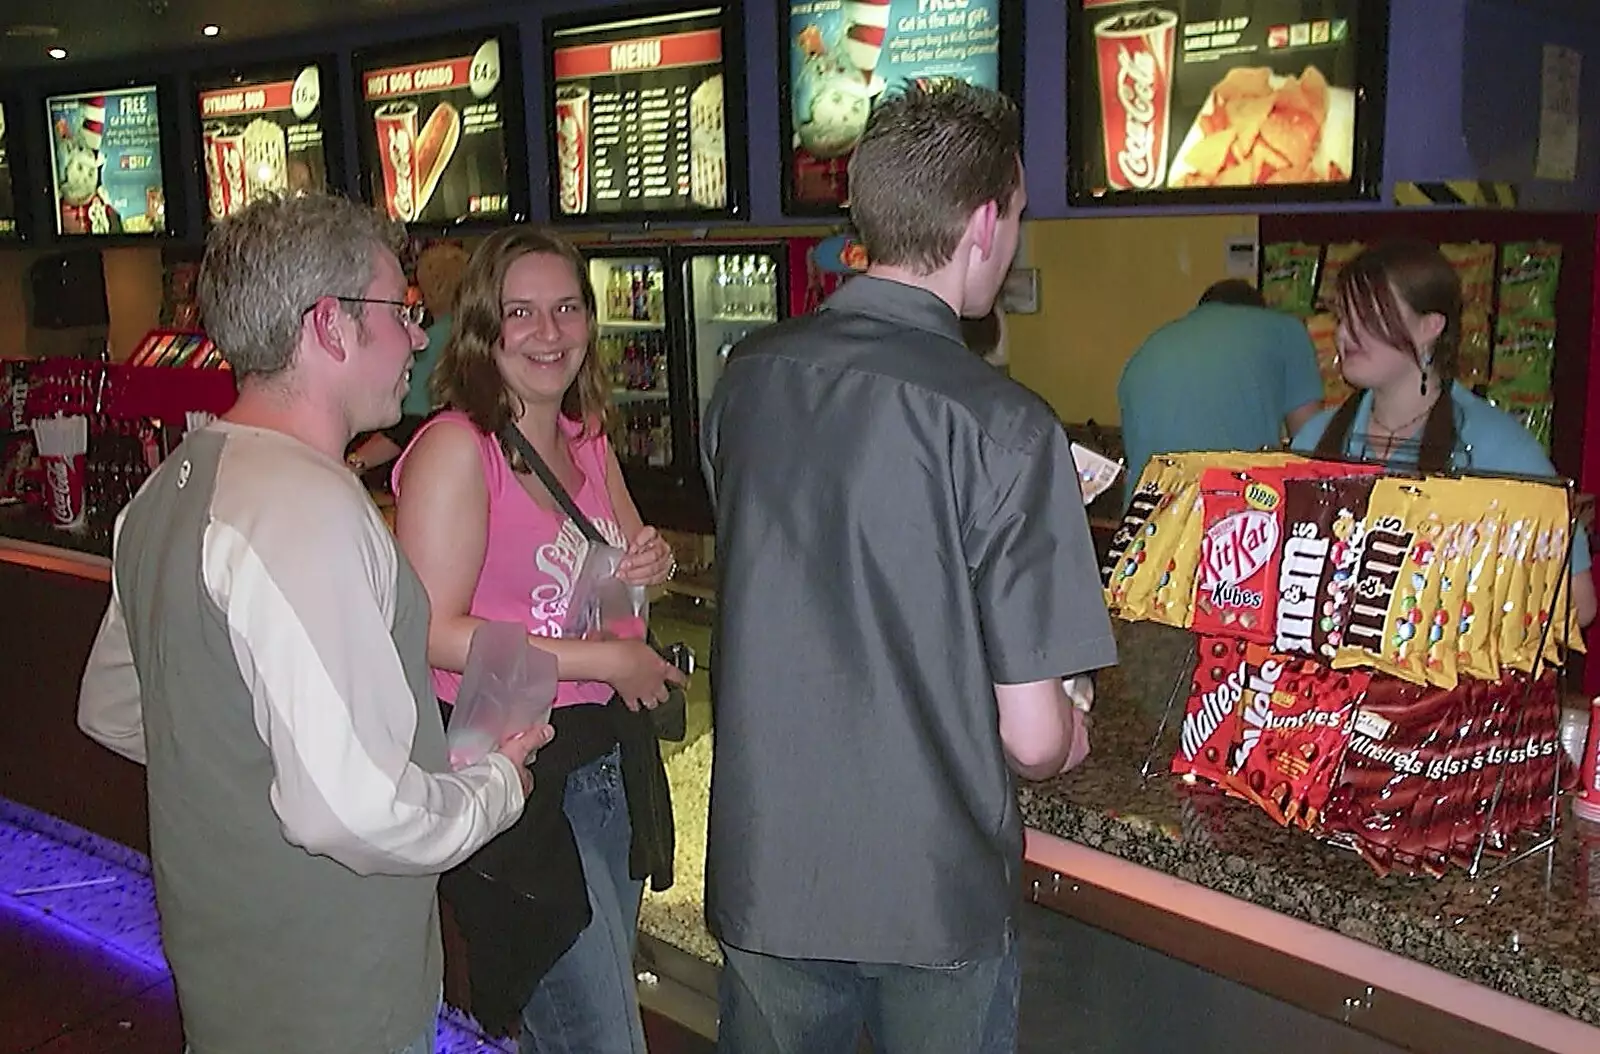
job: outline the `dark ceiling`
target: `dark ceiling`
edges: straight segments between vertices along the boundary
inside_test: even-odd
[[[0,73],[35,67],[98,63],[135,55],[233,45],[254,39],[288,35],[355,23],[385,21],[395,16],[465,7],[482,7],[482,0],[0,0]],[[223,27],[218,38],[205,38],[200,30],[208,23]],[[52,46],[67,49],[68,59],[59,62],[46,55]]]

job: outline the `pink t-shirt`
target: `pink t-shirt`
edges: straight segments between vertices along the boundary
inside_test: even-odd
[[[405,459],[418,440],[430,429],[442,426],[469,428],[477,440],[489,500],[488,533],[484,559],[470,607],[470,614],[486,620],[523,623],[531,634],[558,638],[578,572],[591,543],[563,512],[542,510],[516,479],[496,437],[482,434],[465,414],[449,410],[431,419],[419,430],[393,470],[394,490],[398,498]],[[608,441],[603,435],[583,437],[581,425],[562,416],[561,423],[584,483],[571,497],[609,543],[625,550],[627,543],[617,522],[606,484]],[[606,702],[614,692],[611,686],[602,682],[560,681],[555,706]],[[462,678],[459,673],[433,668],[433,686],[440,699],[453,703]]]

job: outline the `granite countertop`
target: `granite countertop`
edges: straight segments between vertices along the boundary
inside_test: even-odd
[[[40,510],[21,504],[0,506],[0,540],[11,539],[109,558],[111,554],[111,540],[109,523],[104,530],[66,531],[53,528]]]
[[[1181,716],[1177,712],[1153,758],[1154,776],[1142,781],[1139,770],[1150,752],[1161,714],[1189,646],[1188,635],[1162,626],[1117,623],[1122,665],[1101,675],[1095,709],[1094,750],[1084,767],[1047,783],[1020,785],[1021,810],[1027,826],[1333,931],[1600,1027],[1600,829],[1564,818],[1556,849],[1474,878],[1458,869],[1439,879],[1376,876],[1361,859],[1296,830],[1281,828],[1253,806],[1181,784],[1166,773]],[[720,958],[701,918],[704,813],[709,790],[710,716],[702,676],[691,691],[691,737],[666,751],[679,830],[678,884],[665,895],[647,895],[640,928],[711,963]],[[32,510],[0,507],[0,536],[108,556],[109,536],[55,531]],[[662,603],[662,630],[692,641],[703,663],[710,657],[706,611],[688,612],[683,599]]]
[[[1600,831],[1564,817],[1557,847],[1497,871],[1488,859],[1478,879],[1456,869],[1441,879],[1377,876],[1360,858],[1293,829],[1282,828],[1253,806],[1181,784],[1167,773],[1182,712],[1176,711],[1152,764],[1154,775],[1146,782],[1139,777],[1173,683],[1188,651],[1188,634],[1153,625],[1117,623],[1122,665],[1101,675],[1096,703],[1093,754],[1081,769],[1045,783],[1021,786],[1021,809],[1027,826],[1331,930],[1531,1003],[1600,1026]],[[1590,852],[1597,854],[1592,873],[1585,865]]]

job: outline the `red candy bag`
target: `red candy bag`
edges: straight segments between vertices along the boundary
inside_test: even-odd
[[[1273,642],[1283,506],[1281,479],[1269,481],[1250,473],[1210,468],[1200,477],[1204,522],[1192,630],[1200,634],[1227,634],[1266,646]]]

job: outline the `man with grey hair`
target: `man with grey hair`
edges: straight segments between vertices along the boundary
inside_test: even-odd
[[[523,763],[551,735],[546,725],[506,741],[482,763],[451,772],[427,663],[428,598],[380,516],[340,456],[353,435],[397,421],[413,353],[423,342],[394,249],[399,230],[368,208],[329,195],[258,201],[213,229],[198,288],[205,322],[236,374],[239,400],[225,418],[188,436],[116,520],[111,601],[82,679],[79,726],[108,748],[147,766],[153,872],[164,940],[190,1048],[196,1054],[344,1054],[355,1051],[431,1054],[443,976],[435,876],[465,859],[519,816],[531,780]]]

